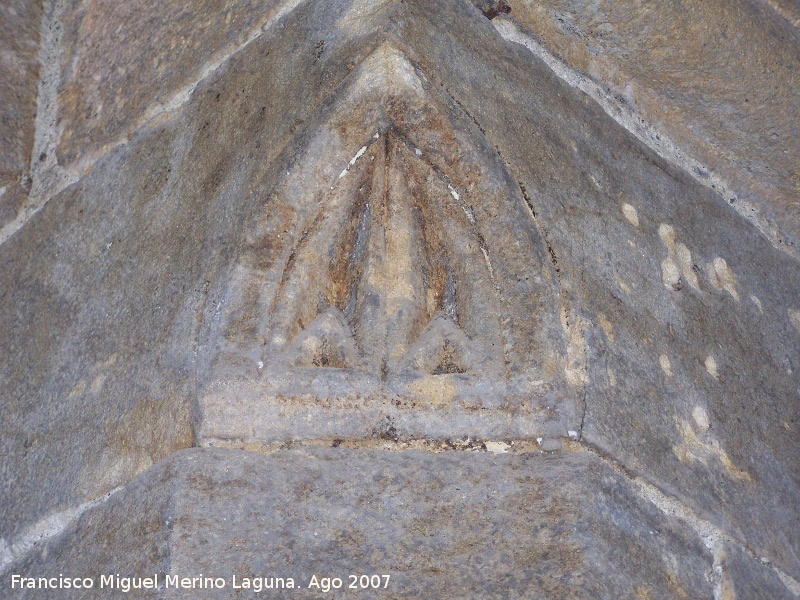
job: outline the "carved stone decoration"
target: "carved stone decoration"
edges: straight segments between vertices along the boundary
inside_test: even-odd
[[[199,0],[195,2],[6,0],[0,11],[0,164],[0,597],[35,599],[50,576],[92,577],[97,589],[60,589],[57,598],[99,598],[157,576],[155,597],[201,597],[163,581],[201,574],[214,599],[279,588],[291,577],[297,598],[318,595],[309,581],[337,575],[364,598],[800,598],[800,170],[800,91],[793,69],[800,61],[800,4],[791,0],[728,0],[704,3],[459,0]]]
[[[206,441],[232,439],[264,442],[315,435],[348,436],[373,432],[397,435],[562,435],[574,428],[575,403],[565,379],[566,340],[559,318],[562,303],[556,271],[520,188],[496,152],[468,116],[432,88],[426,76],[399,51],[385,44],[373,52],[353,73],[337,104],[308,129],[302,151],[264,205],[262,215],[247,234],[247,248],[232,271],[218,313],[209,319],[209,377],[200,384],[201,438]]]

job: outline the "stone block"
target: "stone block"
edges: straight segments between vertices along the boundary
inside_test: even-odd
[[[33,147],[38,94],[40,29],[43,11],[43,0],[11,0],[0,5],[0,227],[13,220],[24,203],[30,187],[30,166]]]
[[[308,587],[314,578],[341,578],[342,589],[331,591],[339,597],[419,598],[423,597],[508,598],[711,598],[711,558],[698,537],[684,523],[668,517],[638,496],[633,486],[588,453],[545,455],[493,455],[482,452],[397,452],[303,448],[268,455],[226,450],[189,450],[174,455],[146,473],[102,505],[89,510],[64,532],[2,575],[5,589],[12,574],[27,576],[64,573],[84,574],[100,583],[100,575],[158,576],[159,590],[132,590],[133,598],[236,598],[248,592],[233,588],[233,576],[241,586],[245,579],[276,584],[276,578],[291,579],[298,590],[281,592],[303,598],[323,597],[322,588]],[[225,587],[185,590],[167,586],[166,575],[192,578],[201,576],[224,579]],[[354,576],[390,575],[377,589],[350,589]],[[90,592],[62,591],[60,597],[105,598],[112,590],[95,588]],[[13,597],[37,597],[40,591],[29,590]]]
[[[57,155],[59,164],[66,167],[95,158],[124,140],[143,123],[176,102],[183,102],[195,83],[234,50],[248,43],[286,3],[243,0],[232,2],[210,0],[188,4],[140,0],[122,3],[111,0],[92,0],[88,2],[68,2],[62,11],[63,47],[61,79],[57,93],[58,112]]]
[[[512,4],[511,18],[558,60],[598,84],[623,110],[632,110],[632,121],[641,118],[703,165],[693,176],[707,180],[710,172],[721,177],[732,189],[741,213],[759,222],[778,246],[784,246],[797,258],[800,251],[800,208],[795,201],[800,183],[797,116],[800,111],[800,93],[795,82],[800,53],[799,12],[796,3],[717,0],[697,4],[600,1],[523,0]],[[485,10],[491,2],[476,0],[475,4]]]

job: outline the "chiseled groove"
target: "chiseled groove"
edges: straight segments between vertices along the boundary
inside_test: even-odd
[[[739,198],[717,174],[684,151],[664,134],[623,103],[617,100],[594,81],[574,70],[557,58],[544,46],[522,30],[514,19],[506,14],[492,20],[495,28],[504,39],[523,46],[543,61],[552,72],[570,86],[583,92],[591,98],[618,124],[632,134],[660,157],[684,171],[695,181],[714,192],[746,219],[775,247],[796,259],[800,260],[800,251],[783,242],[776,228],[759,216],[758,208]]]
[[[56,163],[55,151],[60,137],[56,122],[58,85],[61,79],[60,62],[62,47],[64,0],[52,0],[42,22],[42,39],[40,47],[40,58],[43,74],[40,80],[35,131],[35,142],[31,160],[32,186],[27,203],[14,220],[0,228],[0,246],[27,223],[30,218],[45,206],[47,202],[67,187],[79,181],[98,161],[118,147],[128,143],[131,134],[140,128],[170,115],[188,103],[197,87],[229,60],[258,39],[305,0],[284,0],[258,25],[251,30],[242,44],[226,46],[201,67],[198,77],[178,90],[165,102],[152,105],[122,133],[120,137],[65,168]],[[43,165],[39,164],[38,157],[45,153],[47,158]]]
[[[701,539],[712,555],[715,600],[723,598],[723,571],[721,559],[726,543],[737,547],[764,568],[771,568],[793,596],[800,597],[800,583],[772,564],[762,564],[757,555],[721,529],[697,515],[694,511],[650,482],[634,473],[623,464],[598,448],[585,442],[563,438],[563,452],[586,452],[593,455],[612,471],[632,484],[639,497],[653,504],[669,518],[676,518],[687,523]],[[425,451],[433,453],[456,452],[490,452],[502,454],[544,454],[537,441],[525,439],[494,441],[468,438],[460,439],[448,439],[386,438],[377,436],[371,438],[351,439],[325,438],[269,443],[244,443],[231,440],[206,439],[201,443],[204,448],[232,449],[269,455],[296,448],[331,447],[346,450],[376,450],[392,452]],[[37,545],[61,533],[87,510],[103,504],[127,485],[106,493],[101,497],[47,517],[31,527],[10,545],[0,538],[0,575],[4,574],[11,564],[33,551]]]

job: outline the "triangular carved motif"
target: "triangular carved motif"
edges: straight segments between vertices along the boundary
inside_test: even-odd
[[[299,367],[342,368],[353,368],[359,360],[358,352],[354,339],[348,328],[341,311],[335,308],[330,308],[322,314],[312,323],[300,333],[286,351],[284,357],[289,365]]]
[[[323,200],[317,213],[309,219],[289,258],[271,309],[272,320],[263,363],[280,354],[288,341],[300,336],[304,327],[331,306],[340,312],[353,333],[365,367],[385,378],[404,365],[410,347],[437,314],[448,313],[454,321],[461,317],[473,331],[496,347],[497,368],[502,360],[497,333],[477,326],[476,317],[491,310],[495,294],[489,261],[484,255],[480,238],[464,209],[449,191],[445,180],[437,187],[430,184],[440,176],[391,130],[370,143],[359,166],[346,175],[357,180],[357,190]],[[469,276],[470,284],[461,281]]]
[[[483,363],[488,357],[482,352],[477,343],[469,339],[459,327],[444,315],[437,315],[424,330],[417,341],[409,350],[406,361],[406,368],[410,370],[426,372],[434,375],[460,373],[481,369]]]
[[[525,408],[561,401],[569,395],[562,376],[566,361],[556,275],[520,189],[498,155],[474,124],[395,48],[382,45],[356,69],[337,103],[310,128],[303,149],[264,205],[263,215],[249,232],[247,249],[231,274],[219,330],[219,345],[212,349],[212,369],[204,409],[208,415],[231,394],[230,381],[238,381],[260,399],[302,398],[325,402],[358,401]]]

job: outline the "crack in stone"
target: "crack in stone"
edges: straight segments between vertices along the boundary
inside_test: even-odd
[[[551,236],[543,224],[539,221],[535,207],[532,200],[528,194],[525,186],[521,181],[517,181],[518,185],[535,227],[545,243],[558,280],[562,307],[565,317],[567,333],[570,341],[572,340],[569,317],[574,311],[570,310],[567,294],[564,288],[565,285],[562,276],[561,269],[557,255],[554,249]],[[584,424],[587,411],[587,395],[585,381],[580,387],[579,395],[580,399],[580,406],[577,407],[581,414],[577,438],[580,442],[583,438]],[[577,323],[573,323],[572,326],[577,326]]]
[[[693,180],[710,189],[753,225],[774,247],[800,261],[800,251],[785,243],[776,225],[760,217],[758,208],[737,195],[723,180],[720,176],[691,156],[687,154],[674,142],[626,105],[604,91],[598,84],[570,68],[552,54],[540,43],[524,32],[514,18],[508,15],[500,15],[491,22],[497,31],[507,41],[521,45],[542,61],[554,74],[571,87],[582,91],[595,101],[616,123],[623,127],[657,155],[688,174]]]

